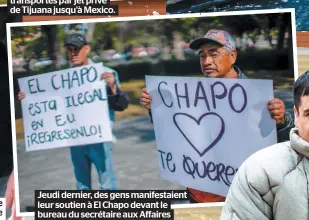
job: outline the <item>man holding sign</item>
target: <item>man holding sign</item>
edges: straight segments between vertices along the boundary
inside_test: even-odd
[[[103,142],[105,143],[91,144],[84,146],[78,146],[70,147],[72,163],[73,163],[75,175],[77,182],[77,190],[91,190],[91,163],[94,164],[98,172],[100,187],[101,190],[115,190],[117,189],[115,176],[112,163],[112,142]],[[114,121],[114,111],[122,111],[128,107],[128,99],[127,94],[120,90],[120,85],[117,72],[104,66],[104,70],[109,70],[101,74],[101,80],[105,80],[107,87],[107,95],[109,106],[109,116],[112,125]],[[83,35],[79,34],[72,34],[66,38],[64,46],[66,49],[70,65],[74,67],[86,66],[94,63],[87,57],[91,50],[91,46],[86,41]],[[21,91],[18,95],[19,100],[25,99],[25,94]],[[88,115],[88,117],[93,117],[95,116]]]
[[[200,57],[200,64],[202,72],[206,77],[217,78],[224,78],[247,79],[247,78],[235,64],[237,57],[237,55],[235,43],[230,34],[222,30],[209,30],[205,36],[195,40],[190,44],[190,48],[194,50],[198,50]],[[271,116],[276,122],[277,127],[278,141],[281,142],[289,139],[289,135],[288,137],[289,132],[294,125],[293,121],[289,113],[285,112],[285,105],[282,100],[275,98],[268,102],[267,108]],[[191,193],[192,202],[197,202],[201,203],[206,202],[221,202],[225,200],[225,197],[193,189],[189,189]],[[147,88],[144,88],[140,100],[141,105],[149,110],[149,113],[152,121],[152,117],[150,109],[152,98]]]
[[[6,204],[6,208],[8,209],[11,208],[11,220],[20,220],[24,219],[21,217],[17,217],[16,215],[15,192],[14,174],[14,172],[13,170],[8,180],[5,193]]]
[[[261,220],[268,220],[272,219],[285,220],[298,219],[296,220],[308,219],[308,189],[309,183],[308,179],[309,171],[309,109],[309,70],[297,79],[293,86],[294,104],[295,126],[290,132],[290,136],[289,141],[276,144],[261,150],[252,155],[242,164],[234,178],[229,190],[221,215],[221,220],[236,220],[240,219]]]

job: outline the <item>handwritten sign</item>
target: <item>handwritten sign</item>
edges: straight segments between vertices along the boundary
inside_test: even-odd
[[[5,198],[0,198],[0,220],[4,219],[3,220],[7,219],[6,216],[6,203]]]
[[[77,146],[95,143],[112,141],[112,136],[111,127],[108,110],[108,104],[106,88],[106,82],[100,80],[100,76],[104,72],[104,68],[101,63],[91,65],[43,74],[18,79],[20,90],[25,93],[25,97],[22,101],[22,109],[25,135],[26,151],[42,150],[52,148]]]
[[[229,79],[181,77],[146,76],[146,84],[151,93],[152,99],[151,107],[153,118],[161,175],[164,179],[199,190],[214,193],[225,197],[234,176],[242,162],[255,152],[276,143],[277,139],[275,122],[271,117],[266,107],[268,101],[273,98],[273,88],[271,80]]]

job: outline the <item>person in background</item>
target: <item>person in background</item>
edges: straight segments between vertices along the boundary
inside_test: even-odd
[[[98,173],[100,189],[103,190],[115,190],[117,189],[115,173],[114,172],[112,158],[112,142],[105,142],[103,143],[91,144],[84,146],[78,146],[70,147],[71,157],[74,168],[75,177],[77,182],[76,186],[78,190],[91,190],[91,162],[95,165]],[[114,111],[122,111],[126,109],[128,105],[128,97],[126,93],[121,90],[117,72],[109,68],[105,67],[108,71],[101,74],[101,79],[105,80],[107,84],[107,91],[110,110],[110,118],[112,126],[115,119]],[[75,33],[68,36],[65,40],[64,46],[66,50],[71,67],[75,67],[89,65],[93,63],[91,59],[88,58],[91,48],[90,44],[86,42],[86,40],[83,35]],[[19,92],[18,96],[19,100],[25,99],[25,94],[23,92]]]
[[[260,220],[269,220],[273,219],[280,220],[303,220],[308,219],[309,208],[308,210],[309,165],[309,70],[297,79],[293,86],[294,104],[295,127],[290,132],[290,137],[288,141],[276,144],[261,150],[252,155],[241,165],[232,182],[221,214],[221,220],[237,220],[241,219]]]
[[[216,78],[225,78],[246,79],[248,78],[235,64],[237,57],[235,42],[229,33],[223,30],[215,30],[213,29],[208,31],[204,37],[196,39],[190,43],[190,48],[197,51],[200,57],[200,65],[202,73],[207,77]],[[279,143],[289,138],[288,133],[294,126],[293,120],[289,113],[285,111],[285,105],[283,101],[277,98],[274,98],[268,102],[267,107],[272,118],[276,121],[278,138]],[[224,202],[226,198],[221,196],[210,193],[188,188],[191,202],[196,203]],[[142,106],[149,110],[151,121],[152,119],[150,107],[152,98],[147,88],[143,88],[140,100],[141,106]]]
[[[13,170],[8,180],[6,189],[5,193],[6,207],[7,209],[11,209],[11,215],[10,220],[20,220],[24,219],[21,217],[17,217],[16,214],[15,193],[15,188],[14,177],[14,173]]]
[[[7,51],[5,43],[0,41],[0,60],[1,70],[2,74],[0,74],[0,80],[2,84],[0,88],[0,93],[2,98],[1,101],[2,107],[1,114],[0,131],[1,129],[0,138],[2,141],[2,146],[0,150],[0,177],[5,176],[9,176],[13,168],[13,164],[12,137],[11,123],[10,102],[10,94],[9,81],[8,58]]]

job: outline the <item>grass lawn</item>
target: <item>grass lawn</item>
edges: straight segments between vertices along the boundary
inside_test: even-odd
[[[140,107],[140,103],[139,99],[140,97],[141,91],[145,84],[144,80],[133,80],[129,82],[122,82],[122,90],[128,93],[130,103],[129,107],[125,111],[121,112],[116,112],[116,120],[120,120],[127,119],[138,116],[143,116],[148,115],[148,111]],[[291,88],[294,81],[294,78],[281,77],[280,78],[280,74],[274,74],[275,71],[245,71],[249,78],[266,79],[274,79],[275,83],[274,88],[276,89],[287,88]],[[17,139],[23,139],[23,123],[22,118],[16,120]],[[279,76],[274,77],[274,75],[279,75]],[[201,76],[200,74],[196,76]]]
[[[298,58],[298,69],[299,75],[300,75],[309,70],[309,55],[299,55]]]

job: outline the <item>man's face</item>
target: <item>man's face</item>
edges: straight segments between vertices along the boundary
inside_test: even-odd
[[[84,64],[88,58],[88,54],[90,51],[90,47],[89,45],[85,45],[80,48],[73,46],[67,46],[67,52],[69,61],[71,65],[75,66],[79,66],[84,65]]]
[[[200,63],[201,69],[204,75],[208,77],[217,78],[223,78],[230,72],[233,67],[234,62],[235,64],[237,54],[234,50],[229,54],[227,50],[221,45],[216,43],[207,43],[202,45],[201,44],[200,53]]]
[[[309,142],[309,96],[302,96],[300,99],[300,104],[298,110],[298,112],[296,108],[294,108],[295,122],[295,124],[298,128],[298,133],[301,138],[308,142]]]

